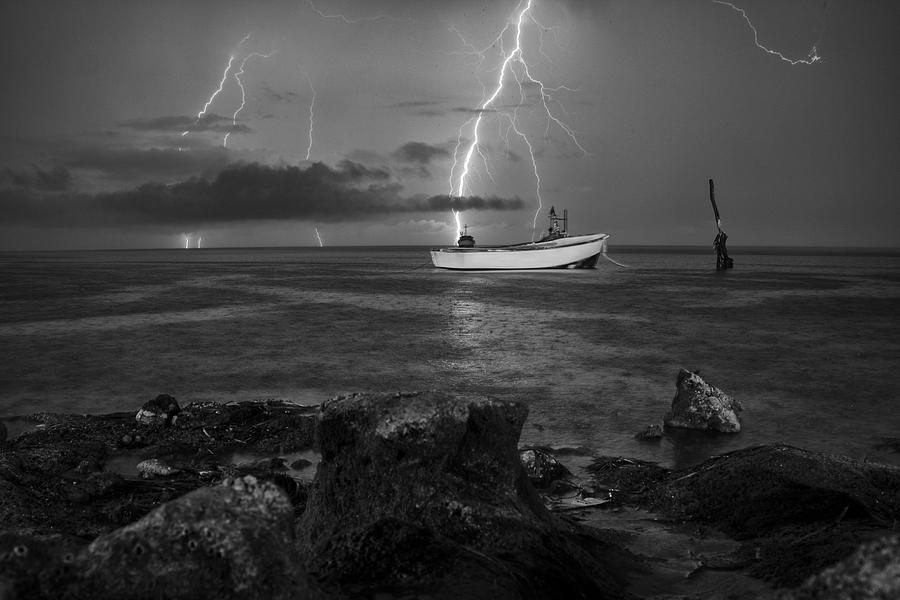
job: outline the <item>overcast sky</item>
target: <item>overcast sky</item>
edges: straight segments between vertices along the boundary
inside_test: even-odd
[[[617,244],[710,244],[716,231],[708,196],[708,179],[715,179],[717,201],[732,245],[813,245],[900,246],[900,2],[893,0],[746,0],[729,5],[711,0],[535,0],[521,20],[520,51],[500,74],[503,61],[516,46],[517,17],[527,6],[511,1],[422,2],[417,0],[167,1],[84,0],[77,2],[32,0],[0,3],[0,249],[176,247],[202,236],[203,246],[317,245],[316,228],[326,244],[445,244],[455,239],[454,208],[480,244],[531,240],[533,219],[543,229],[548,207],[568,208],[573,233],[607,232]],[[478,143],[462,175],[478,119]]]

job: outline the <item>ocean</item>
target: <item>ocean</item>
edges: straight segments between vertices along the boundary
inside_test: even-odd
[[[669,467],[686,467],[712,455],[756,444],[782,442],[813,450],[900,464],[900,456],[882,444],[900,433],[900,253],[731,248],[735,269],[717,273],[711,248],[610,248],[610,254],[628,269],[601,260],[597,270],[469,273],[436,271],[423,247],[316,247],[0,253],[0,419],[37,412],[100,413],[135,410],[159,393],[170,393],[181,403],[276,398],[314,405],[342,392],[440,389],[520,401],[530,408],[520,444],[570,448],[575,463],[599,455],[618,455],[654,461]],[[638,442],[633,435],[662,419],[674,396],[676,375],[684,366],[743,403],[743,431],[733,435],[670,435],[656,443]]]

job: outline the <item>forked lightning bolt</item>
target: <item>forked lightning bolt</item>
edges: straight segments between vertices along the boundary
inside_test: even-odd
[[[561,129],[583,154],[588,154],[578,141],[573,130],[553,113],[549,105],[554,101],[552,92],[571,89],[565,87],[549,88],[540,80],[533,76],[524,56],[522,44],[522,31],[527,19],[537,23],[530,14],[534,0],[527,0],[516,16],[515,20],[508,23],[490,45],[499,47],[503,56],[495,86],[490,94],[485,96],[474,117],[463,123],[458,132],[457,142],[450,171],[450,196],[464,196],[471,190],[467,181],[471,171],[471,163],[476,151],[483,160],[486,159],[480,147],[479,129],[486,114],[494,110],[493,106],[503,90],[505,77],[510,74],[515,81],[519,92],[519,102],[511,113],[499,113],[508,123],[507,133],[511,129],[527,146],[536,184],[535,191],[538,203],[533,219],[532,238],[535,230],[537,217],[543,207],[540,176],[532,142],[519,126],[518,111],[526,102],[525,84],[535,87],[540,95],[540,105],[547,119],[546,133],[554,125]],[[472,138],[461,160],[458,159],[463,137],[463,130],[472,122]],[[503,38],[512,25],[515,29],[515,45],[508,53],[503,48]],[[461,38],[471,54],[479,57],[479,65],[484,62],[487,50],[479,51],[466,41],[458,31],[451,28]],[[453,211],[456,222],[459,228],[459,212]]]
[[[240,76],[244,74],[244,70],[247,62],[250,58],[254,57],[269,58],[276,52],[274,52],[267,54],[253,52],[244,57],[238,71],[234,73],[234,78],[238,85],[241,92],[241,104],[235,111],[233,114],[233,120],[232,127],[235,127],[238,114],[244,109],[246,102],[246,95],[244,86]],[[223,139],[223,147],[227,147],[227,141],[232,131],[226,133]]]
[[[723,0],[712,0],[714,3],[729,7],[741,14],[744,20],[753,33],[755,45],[765,52],[793,65],[804,64],[811,65],[822,59],[817,52],[816,45],[813,45],[806,59],[791,59],[785,56],[780,52],[768,48],[762,45],[759,41],[758,31],[749,18],[745,11],[731,3]]]
[[[234,62],[235,58],[235,54],[231,54],[217,89],[212,94],[197,115],[194,125],[196,126],[205,114],[209,107],[218,95],[223,89]],[[242,45],[252,35],[249,33],[237,44],[237,50],[239,50]],[[185,136],[191,131],[190,130],[186,130],[180,135]]]

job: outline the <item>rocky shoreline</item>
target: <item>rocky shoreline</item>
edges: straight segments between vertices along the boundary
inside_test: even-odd
[[[752,446],[679,471],[623,457],[594,457],[588,476],[575,476],[565,467],[566,455],[549,449],[517,447],[528,410],[522,404],[438,391],[348,394],[311,407],[276,401],[180,404],[163,394],[134,412],[91,416],[44,413],[8,419],[0,433],[0,599],[35,598],[673,598],[706,597],[699,586],[687,592],[647,584],[662,565],[688,583],[712,573],[737,573],[777,598],[892,598],[900,594],[900,468],[811,452],[785,445]],[[666,562],[653,552],[655,531],[676,532],[683,558]],[[627,529],[624,515],[638,514],[646,525]],[[649,544],[636,541],[652,522]],[[724,551],[708,552],[714,540]],[[735,419],[718,419],[733,429]]]

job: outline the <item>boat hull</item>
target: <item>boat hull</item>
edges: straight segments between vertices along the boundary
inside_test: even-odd
[[[594,268],[600,255],[604,251],[608,235],[600,233],[588,235],[567,237],[546,241],[498,247],[475,247],[471,248],[451,247],[431,250],[431,258],[435,267],[453,270],[505,270],[579,268]]]

